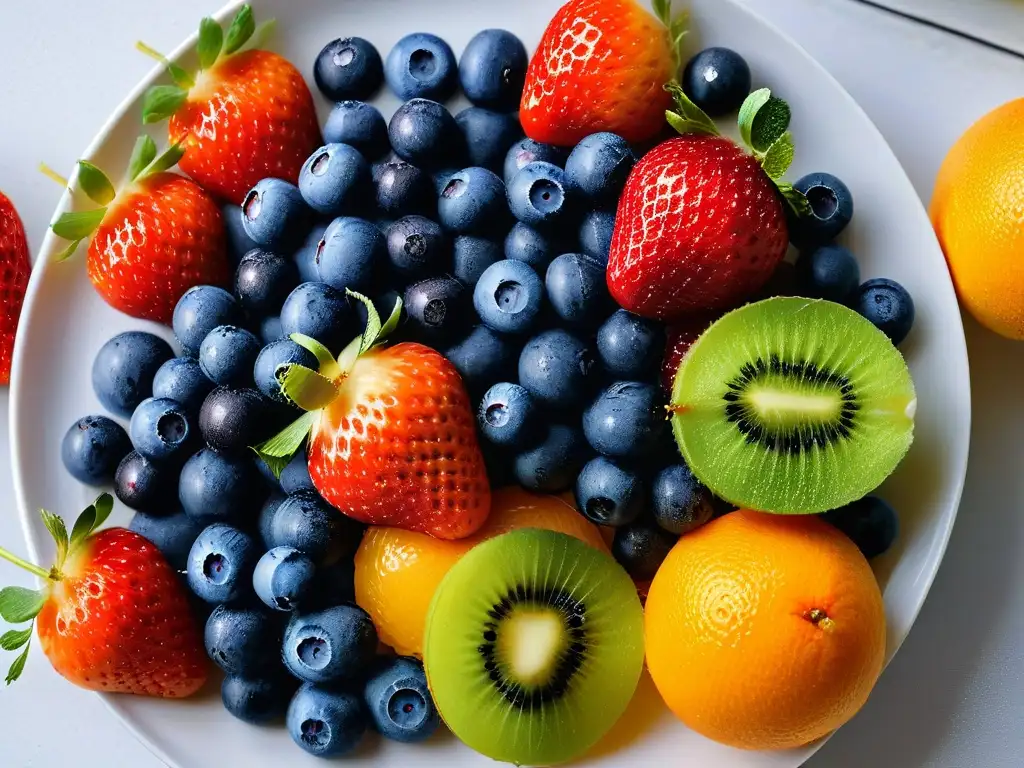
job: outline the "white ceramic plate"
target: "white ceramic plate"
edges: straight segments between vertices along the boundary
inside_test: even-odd
[[[720,44],[737,49],[750,61],[757,85],[770,85],[793,106],[797,156],[792,179],[812,170],[828,170],[845,179],[856,196],[857,212],[846,242],[860,259],[864,277],[890,276],[907,286],[917,303],[917,325],[904,347],[919,393],[917,439],[909,456],[881,492],[901,511],[903,531],[895,549],[875,563],[885,593],[890,658],[905,638],[933,581],[954,521],[966,468],[970,414],[968,364],[959,311],[945,263],[920,202],[893,153],[867,117],[838,84],[797,45],[734,0],[692,0],[694,33],[689,46]],[[11,388],[13,467],[19,509],[31,553],[41,562],[49,562],[53,548],[36,512],[42,506],[72,518],[95,494],[77,483],[62,469],[58,448],[64,431],[78,416],[101,411],[90,385],[91,361],[103,342],[119,331],[147,326],[170,339],[170,331],[126,317],[107,307],[90,287],[82,259],[57,265],[52,258],[63,244],[48,235],[32,275],[18,337]],[[440,3],[423,0],[255,0],[257,19],[276,17],[280,22],[273,46],[308,74],[320,48],[336,36],[358,35],[373,41],[384,54],[405,33],[428,30],[446,38],[458,53],[475,32],[486,27],[507,27],[533,48],[562,0],[444,0]],[[245,766],[314,766],[322,763],[297,749],[282,728],[253,728],[233,719],[221,707],[215,686],[208,696],[184,703],[107,696],[103,699],[153,752],[175,768],[216,768],[226,761]],[[619,735],[626,747],[588,758],[587,765],[697,765],[706,768],[751,768],[800,765],[815,748],[781,753],[744,753],[712,743],[687,730],[666,712],[647,683]],[[480,766],[492,763],[444,735],[425,746],[409,747],[370,741],[349,764],[384,766]],[[121,105],[84,155],[115,175],[124,169],[138,131],[141,94],[161,73],[158,68]],[[387,117],[398,102],[384,95],[378,102]],[[188,58],[194,37],[174,54]],[[127,522],[128,511],[119,507],[114,522]],[[65,194],[54,217],[74,202]],[[235,3],[218,15],[230,19]],[[330,106],[320,99],[321,117]]]

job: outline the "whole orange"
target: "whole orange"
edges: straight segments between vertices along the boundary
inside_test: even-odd
[[[763,750],[797,747],[824,736],[850,719],[865,704],[884,663],[886,630],[882,596],[871,569],[855,545],[841,532],[813,516],[779,516],[738,510],[680,539],[656,574],[646,601],[645,628],[648,669],[665,703],[689,727],[711,739],[742,749]]]
[[[470,538],[459,540],[439,540],[428,535],[395,528],[372,527],[367,531],[355,556],[355,590],[357,603],[370,614],[382,641],[402,655],[421,656],[426,617],[435,590],[450,568],[471,548],[482,541],[519,528],[543,528],[568,534],[607,552],[599,531],[570,504],[558,497],[532,494],[519,488],[507,488],[493,493],[491,512],[483,528]]]
[[[939,172],[930,208],[931,219],[945,254],[961,303],[986,327],[1008,338],[1024,339],[1024,99],[1018,99],[995,109],[972,126],[952,147]]]

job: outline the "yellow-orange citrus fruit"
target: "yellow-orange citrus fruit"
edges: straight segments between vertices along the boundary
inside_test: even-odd
[[[538,495],[516,488],[506,488],[493,493],[491,513],[484,527],[470,538],[459,540],[440,540],[427,535],[395,528],[373,527],[367,530],[355,557],[355,587],[357,603],[370,614],[381,640],[403,655],[421,656],[426,617],[435,590],[450,568],[477,543],[512,530],[522,528],[542,528],[569,534],[603,551],[607,549],[597,528],[576,511],[574,507],[559,497]]]
[[[952,147],[939,172],[930,208],[931,219],[945,254],[961,303],[986,327],[1008,338],[1024,339],[1024,99],[1018,99],[995,109],[972,126]]]
[[[711,739],[742,749],[765,750],[797,747],[824,736],[850,719],[865,703],[884,664],[886,628],[882,595],[869,565],[855,545],[841,532],[813,516],[776,516],[739,510],[679,539],[653,580],[646,603],[645,630],[648,669],[666,705],[689,727]]]

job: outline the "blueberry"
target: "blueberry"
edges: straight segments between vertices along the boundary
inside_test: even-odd
[[[362,38],[353,37],[334,40],[327,44],[318,55],[314,65],[314,80],[321,93],[329,99],[336,102],[348,99],[367,99],[374,95],[382,84],[384,79],[382,58],[373,44]]]
[[[304,445],[292,458],[280,474],[280,483],[282,491],[286,494],[290,494],[300,491],[317,492],[312,482],[308,467],[308,461],[306,449]]]
[[[204,642],[208,656],[228,675],[263,676],[276,664],[281,637],[281,626],[276,616],[261,608],[251,607],[219,605],[208,617],[204,631]]]
[[[322,610],[294,615],[285,629],[283,649],[284,662],[293,675],[304,681],[320,683],[356,678],[375,657],[377,646],[377,634],[368,613],[353,605],[339,605]]]
[[[230,262],[235,268],[246,253],[259,246],[246,234],[242,220],[243,214],[240,206],[232,204],[227,204],[222,207],[221,211],[227,237]]]
[[[347,100],[335,104],[327,118],[323,131],[324,140],[329,143],[342,143],[354,147],[366,158],[372,160],[378,158],[389,150],[386,121],[374,105],[361,101]]]
[[[395,217],[408,214],[421,213],[428,214],[436,207],[434,203],[435,198],[432,180],[429,175],[416,166],[401,160],[397,159],[378,164],[375,171],[376,199],[377,206],[381,213]]]
[[[328,144],[315,151],[304,163],[299,174],[298,187],[305,202],[312,209],[323,216],[335,216],[355,211],[364,205],[372,183],[370,166],[358,150],[346,144]]]
[[[120,501],[132,509],[144,511],[152,515],[162,515],[172,510],[177,504],[177,492],[178,474],[176,466],[152,462],[136,451],[131,451],[121,461],[114,476],[114,493]]]
[[[284,338],[281,321],[279,316],[270,316],[261,320],[259,326],[259,332],[258,336],[261,342],[266,345]]]
[[[634,580],[643,582],[653,579],[658,569],[678,539],[648,520],[641,520],[617,530],[611,547],[613,556]]]
[[[298,245],[308,230],[311,219],[311,213],[298,188],[289,182],[275,178],[267,178],[258,182],[246,195],[242,204],[244,228],[249,237],[261,247],[271,250],[287,252]]]
[[[254,317],[260,317],[277,313],[287,295],[299,282],[298,270],[294,261],[262,249],[254,249],[245,255],[236,270],[235,285],[236,294],[242,307]]]
[[[856,259],[848,249],[831,243],[802,254],[798,262],[801,291],[801,295],[813,298],[819,298],[840,303],[846,303],[860,284],[860,271]]]
[[[204,374],[199,364],[194,358],[181,357],[168,360],[158,369],[153,380],[153,397],[170,399],[176,401],[191,415],[198,414],[199,409],[214,385]]]
[[[446,349],[443,353],[453,364],[459,373],[469,393],[481,394],[494,383],[514,377],[519,348],[515,342],[483,325],[478,325],[473,328],[465,338]]]
[[[545,283],[548,300],[556,315],[568,324],[578,327],[593,327],[607,316],[613,305],[608,292],[604,264],[594,258],[581,254],[564,254],[555,258],[546,270]]]
[[[162,554],[171,568],[178,572],[187,570],[189,554],[194,543],[202,530],[202,526],[179,509],[169,515],[157,515],[139,511],[134,515],[128,528],[149,540]]]
[[[130,417],[138,404],[151,395],[154,377],[162,364],[175,356],[169,344],[155,335],[140,331],[128,331],[113,337],[100,348],[94,360],[92,370],[92,383],[94,391],[103,407],[116,415]]]
[[[296,265],[300,282],[320,282],[316,264],[316,256],[319,245],[328,226],[326,223],[314,225],[302,243],[292,256]]]
[[[215,328],[207,334],[200,347],[198,359],[202,370],[211,381],[221,385],[243,385],[252,381],[253,367],[261,346],[259,341],[250,331],[234,326],[226,325]]]
[[[576,481],[575,494],[576,506],[585,517],[595,524],[616,528],[633,523],[644,508],[645,496],[643,483],[637,473],[617,464],[605,457],[599,455],[585,465]]]
[[[224,289],[214,286],[203,285],[191,288],[179,300],[173,313],[172,328],[184,354],[193,357],[197,357],[202,342],[210,331],[219,326],[241,324],[243,315],[234,296]]]
[[[507,448],[522,448],[537,436],[540,424],[540,413],[536,403],[528,391],[518,384],[504,382],[493,385],[485,394],[478,408],[478,425],[483,436],[496,445]]]
[[[868,496],[838,509],[824,513],[823,518],[843,532],[856,544],[866,558],[870,559],[882,555],[891,548],[899,533],[899,519],[893,508],[882,499],[876,496]]]
[[[542,493],[559,493],[570,489],[587,458],[587,446],[583,435],[578,429],[564,425],[551,423],[537,445],[516,455],[514,459],[514,471],[518,483],[527,490]]]
[[[442,101],[453,95],[458,85],[458,69],[454,53],[447,43],[435,35],[424,33],[414,33],[401,38],[388,55],[385,66],[385,77],[390,88],[400,99],[405,100],[421,97]]]
[[[450,260],[448,240],[439,224],[425,217],[417,215],[411,215],[399,219],[390,224],[385,231],[386,246],[392,270],[404,280],[422,279],[431,275],[448,271]]]
[[[288,705],[297,685],[292,677],[281,674],[272,674],[268,676],[265,671],[259,671],[260,676],[250,679],[237,676],[226,676],[222,682],[221,689],[221,698],[224,708],[232,715],[242,721],[254,725],[261,725],[282,719],[285,715]]]
[[[435,344],[445,341],[465,328],[468,314],[469,295],[465,286],[456,279],[449,277],[437,277],[421,281],[408,287],[405,292],[404,305],[408,315],[410,325],[417,338],[426,343]]]
[[[875,278],[863,283],[855,293],[851,306],[889,337],[893,344],[898,345],[906,338],[912,328],[915,317],[915,308],[913,300],[908,291],[900,284],[892,280],[884,278]]]
[[[599,329],[597,335],[597,354],[604,370],[613,377],[622,380],[643,380],[655,371],[661,363],[666,344],[665,331],[661,324],[620,309],[610,316]]]
[[[457,161],[463,154],[464,142],[457,123],[444,105],[426,98],[415,98],[400,106],[391,118],[388,128],[389,139],[394,153],[404,160],[426,170],[441,168],[453,161]]]
[[[467,45],[459,62],[459,73],[462,87],[466,95],[474,104],[491,109],[512,113],[518,109],[524,86],[529,59],[525,46],[513,33],[499,29],[487,29],[476,34]]]
[[[204,448],[189,458],[182,469],[179,480],[178,491],[179,501],[187,513],[196,520],[204,521],[241,519],[254,517],[256,509],[261,502],[265,487],[253,462],[248,455],[235,455]]]
[[[595,210],[588,213],[581,220],[578,237],[580,248],[587,255],[599,260],[607,266],[616,217],[614,211]]]
[[[683,76],[683,86],[688,97],[711,117],[721,116],[739,109],[750,92],[752,80],[750,68],[742,56],[729,48],[716,47],[706,49],[695,55],[686,65]]]
[[[582,196],[599,205],[615,204],[637,159],[629,143],[616,134],[604,132],[585,137],[571,152],[565,164],[565,174],[570,186]]]
[[[423,665],[419,660],[406,657],[381,660],[376,666],[372,675],[365,684],[363,696],[372,721],[378,731],[387,738],[406,743],[420,742],[430,737],[439,725],[440,719],[429,690]]]
[[[331,349],[340,351],[357,333],[353,311],[344,293],[322,283],[308,282],[299,285],[286,299],[281,311],[281,324],[284,335],[289,336],[294,333],[299,333],[312,337]]]
[[[189,448],[195,441],[197,436],[193,420],[182,406],[175,401],[169,399],[147,398],[137,407],[130,421],[129,430],[132,444],[137,452],[150,461],[165,462],[183,458]]]
[[[316,492],[298,491],[289,495],[276,510],[270,529],[271,539],[270,543],[273,547],[288,546],[304,552],[318,564],[331,564],[347,554],[354,552],[361,530],[360,526],[324,501]]]
[[[714,509],[709,492],[695,477],[689,467],[684,464],[675,464],[664,469],[656,476],[652,484],[650,504],[653,512],[655,522],[664,530],[677,536],[691,532],[710,521],[714,515]]]
[[[440,196],[448,182],[453,176],[461,170],[461,167],[449,167],[431,172],[431,178],[436,195]]]
[[[204,439],[211,448],[224,451],[234,450],[243,451],[259,442],[261,438],[269,436],[265,419],[268,410],[266,402],[255,389],[218,387],[207,396],[199,413],[198,425]]]
[[[485,270],[493,264],[504,259],[503,246],[502,242],[474,235],[458,235],[453,242],[453,259],[454,263],[453,272],[454,277],[468,287],[474,287]]]
[[[621,381],[612,384],[600,393],[584,413],[583,428],[589,444],[599,453],[612,458],[637,459],[649,454],[662,438],[668,424],[659,389],[656,385],[637,382]]]
[[[503,170],[503,179],[506,185],[510,185],[513,179],[519,171],[527,165],[536,162],[546,162],[563,168],[567,158],[567,151],[562,148],[538,142],[528,138],[523,138],[511,147],[506,155]]]
[[[466,234],[504,234],[508,221],[507,207],[504,184],[498,176],[485,168],[469,167],[451,177],[441,193],[438,202],[438,213],[441,224],[451,231]]]
[[[522,136],[522,129],[517,118],[513,115],[493,111],[479,107],[470,107],[456,114],[455,120],[462,133],[466,156],[470,165],[485,168],[496,173],[502,172],[505,159],[509,150]]]
[[[268,345],[261,350],[255,362],[254,375],[256,386],[263,395],[277,402],[284,403],[289,402],[281,390],[281,383],[278,377],[279,368],[288,365],[300,365],[313,370],[318,370],[319,366],[317,359],[313,354],[290,339],[281,339]]]
[[[513,334],[526,333],[537,323],[543,306],[544,285],[537,273],[524,262],[512,260],[502,260],[488,267],[481,276],[474,289],[473,302],[478,315],[484,324],[498,332]]]
[[[108,417],[101,415],[93,415],[80,418],[66,432],[61,445],[62,460],[67,471],[78,481],[88,485],[98,486],[108,484],[114,477],[118,464],[132,451],[132,445],[124,429]]]
[[[530,340],[523,349],[518,362],[519,382],[541,404],[554,409],[578,409],[582,400],[586,398],[591,388],[594,370],[594,354],[589,345],[568,331],[561,329],[553,329],[541,333]]]
[[[798,219],[791,233],[791,238],[798,247],[807,249],[833,241],[845,229],[852,219],[854,211],[854,203],[852,195],[846,184],[832,174],[824,173],[813,173],[799,179],[795,184],[795,188],[806,196],[812,211],[810,215]]]
[[[294,742],[303,750],[317,757],[326,758],[341,756],[354,750],[364,735],[367,727],[367,717],[363,703],[356,695],[347,692],[319,688],[311,684],[301,686],[290,702],[286,716],[288,731]]]
[[[514,217],[521,222],[534,226],[552,226],[562,220],[569,209],[568,192],[568,182],[565,172],[557,166],[544,162],[534,162],[524,167],[517,173],[508,186],[507,193],[509,207]]]
[[[549,233],[534,228],[521,222],[517,222],[508,234],[504,243],[504,250],[505,258],[525,262],[539,274],[544,273],[559,251],[559,245],[556,237]]]
[[[267,498],[262,505],[257,518],[257,528],[264,551],[273,548],[272,542],[273,538],[272,534],[273,518],[278,508],[286,497],[283,493],[273,491]]]
[[[312,560],[299,550],[289,547],[276,547],[271,549],[262,556],[256,565],[253,576],[253,586],[258,597],[270,608],[281,611],[291,611],[301,604],[312,588],[316,567]]]
[[[250,593],[252,588],[252,573],[259,556],[259,547],[247,533],[224,523],[215,523],[204,529],[199,535],[192,546],[188,557],[187,576],[188,584],[195,595],[206,602],[218,604],[232,602]],[[225,667],[222,663],[222,668],[231,673],[241,670],[236,667]],[[210,643],[208,634],[207,647],[209,652]]]
[[[341,292],[347,289],[364,293],[372,290],[378,268],[385,263],[387,250],[383,234],[374,224],[363,219],[348,217],[339,217],[330,223],[316,252],[316,264],[321,281]]]

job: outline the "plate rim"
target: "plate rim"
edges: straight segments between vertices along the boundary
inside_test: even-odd
[[[957,479],[952,488],[951,515],[937,542],[935,564],[920,582],[921,586],[907,614],[909,621],[907,633],[896,642],[885,662],[885,668],[894,659],[915,626],[944,560],[959,511],[967,476],[973,416],[969,357],[962,315],[956,312],[955,327],[958,331],[950,341],[964,364],[957,378],[966,404],[964,415],[965,438],[959,456],[955,459]],[[9,395],[9,440],[14,492],[20,526],[31,558],[39,562],[41,552],[33,524],[33,511],[28,509],[26,489],[23,482],[22,461],[19,438],[24,428],[17,404],[22,398],[22,391],[26,386],[23,375],[23,358],[28,354],[22,342],[28,323],[19,323],[15,339]],[[899,158],[872,118],[825,66],[787,32],[740,0],[724,0],[739,12],[752,18],[778,36],[822,76],[863,119],[876,139],[896,163],[905,183],[913,190],[918,212],[928,218],[924,201],[914,188]],[[112,131],[129,113],[132,106],[145,91],[165,75],[165,67],[160,62],[150,69],[121,101],[98,130],[80,157],[87,160],[93,159]],[[137,724],[122,704],[123,696],[93,692],[125,729],[155,757],[171,768],[183,768],[151,739],[145,730]],[[58,239],[48,226],[33,263],[23,307],[34,307],[45,275],[58,249]],[[72,208],[76,195],[72,190],[78,177],[77,165],[56,205],[50,221]],[[178,62],[195,47],[198,37],[196,28],[166,56],[169,61]],[[259,0],[229,0],[210,16],[222,23],[248,1],[259,5]],[[833,732],[804,748],[801,766],[819,751],[838,731]],[[944,285],[953,295],[954,306],[959,307],[959,300],[947,267]],[[929,227],[932,241],[940,248],[935,232]],[[647,7],[650,0],[637,0]]]

